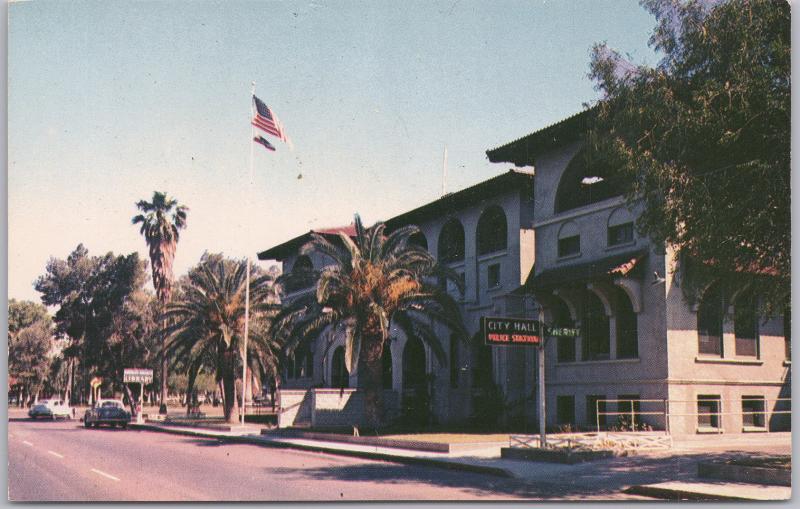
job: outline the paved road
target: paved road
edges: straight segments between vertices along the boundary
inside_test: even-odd
[[[633,498],[622,494],[582,492],[563,493],[564,488],[546,483],[527,484],[521,481],[427,467],[412,466],[285,449],[226,443],[216,440],[142,431],[114,429],[86,429],[77,421],[35,421],[11,419],[9,423],[8,450],[9,470],[9,499],[16,501],[196,501],[286,501],[303,500],[320,501],[343,500],[460,500],[568,498]]]

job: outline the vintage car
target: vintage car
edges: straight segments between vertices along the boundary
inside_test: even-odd
[[[62,418],[69,419],[72,417],[72,409],[64,401],[56,399],[45,399],[38,401],[32,405],[28,413],[29,417],[35,419],[40,417],[52,419]]]
[[[114,427],[118,425],[125,428],[131,420],[131,414],[126,410],[122,401],[113,399],[99,399],[93,407],[86,411],[84,418],[84,425],[87,429],[92,426],[99,427],[102,423]]]

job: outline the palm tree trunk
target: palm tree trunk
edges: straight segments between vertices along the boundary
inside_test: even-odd
[[[382,366],[381,357],[381,343],[383,339],[379,336],[372,338],[364,337],[362,352],[362,361],[359,371],[359,385],[364,393],[364,404],[365,420],[368,427],[375,431],[381,425],[383,416]]]
[[[161,377],[161,384],[160,403],[159,414],[163,415],[167,415],[167,408],[166,404],[167,398],[167,388],[168,364],[166,352],[166,335],[163,335],[161,349],[162,347]],[[163,324],[162,330],[165,330],[167,325],[165,320]]]
[[[226,353],[223,358],[223,362],[221,367],[222,373],[221,381],[223,386],[223,409],[226,422],[234,423],[238,420],[235,412],[236,402],[236,396],[235,377],[233,357],[233,353]]]

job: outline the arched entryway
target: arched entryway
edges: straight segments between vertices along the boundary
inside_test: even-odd
[[[346,368],[344,356],[344,347],[340,346],[335,349],[332,357],[331,368],[331,386],[334,388],[349,388],[349,374]]]
[[[427,382],[425,349],[420,339],[416,338],[409,338],[404,348],[402,358],[402,405],[404,420],[411,425],[422,425],[427,424],[430,410],[430,401]]]

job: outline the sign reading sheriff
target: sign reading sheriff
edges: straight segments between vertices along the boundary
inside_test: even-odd
[[[482,329],[484,336],[486,345],[524,346],[527,345],[539,345],[541,342],[540,322],[536,320],[521,319],[515,318],[504,318],[482,317]]]
[[[153,369],[124,368],[124,374],[123,379],[124,383],[138,383],[147,384],[153,382]]]

